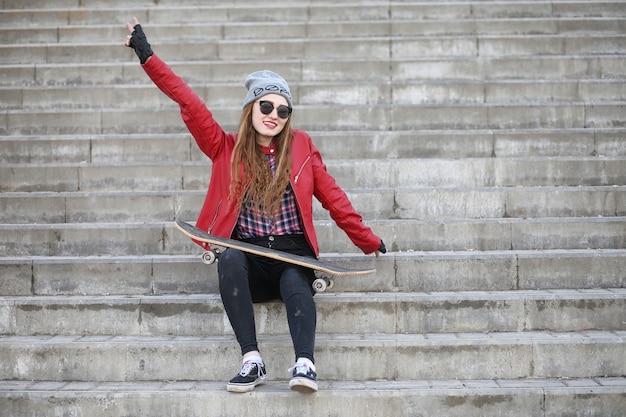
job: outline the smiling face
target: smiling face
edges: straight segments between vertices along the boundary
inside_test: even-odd
[[[268,146],[274,137],[282,131],[288,119],[283,119],[278,116],[277,109],[280,105],[288,106],[288,102],[283,96],[276,94],[268,94],[253,102],[252,121],[253,127],[257,133],[256,138],[257,143],[264,146]],[[260,107],[260,101],[266,101],[272,103],[275,108],[268,114],[262,114]]]

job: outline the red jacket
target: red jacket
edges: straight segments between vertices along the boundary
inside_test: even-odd
[[[155,53],[142,67],[158,88],[179,105],[183,121],[201,149],[212,161],[211,179],[206,198],[197,221],[197,227],[217,236],[232,237],[238,218],[240,208],[229,202],[229,188],[231,180],[230,165],[231,157],[237,137],[237,133],[226,133],[214,119],[210,111],[203,102],[180,77],[175,74]],[[318,256],[319,248],[313,222],[312,196],[314,195],[329,212],[335,222],[364,253],[368,254],[378,250],[382,240],[374,234],[371,229],[362,223],[362,217],[356,212],[345,193],[336,183],[334,179],[327,171],[320,154],[307,133],[293,129],[291,181],[308,243]]]

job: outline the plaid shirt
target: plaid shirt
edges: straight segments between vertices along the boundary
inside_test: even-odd
[[[244,202],[240,212],[236,229],[239,238],[243,239],[273,235],[277,236],[303,233],[303,229],[294,194],[291,184],[288,184],[285,193],[282,198],[279,212],[273,217],[268,216],[260,210],[255,207],[251,202]],[[266,158],[271,170],[273,176],[276,172],[276,160],[274,154],[266,154]]]

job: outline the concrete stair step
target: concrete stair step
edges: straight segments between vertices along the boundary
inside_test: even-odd
[[[563,54],[561,55],[545,56],[539,55],[530,60],[526,57],[513,56],[499,57],[468,57],[446,58],[431,57],[399,59],[395,58],[391,60],[393,80],[448,79],[465,79],[476,80],[499,79],[526,79],[530,74],[537,79],[577,79],[602,78],[596,74],[602,73],[607,78],[623,78],[623,71],[619,69],[622,65],[623,55],[599,56],[593,54],[583,55],[573,55]]]
[[[348,267],[374,267],[378,272],[366,277],[337,277],[332,293],[353,292],[433,292],[456,291],[501,291],[557,289],[623,288],[625,283],[623,272],[626,268],[626,249],[535,250],[481,251],[451,251],[433,252],[411,251],[389,253],[378,259],[357,254],[322,253],[321,259]],[[119,295],[218,294],[217,267],[202,264],[199,257],[200,249],[195,249],[184,255],[165,255],[114,256],[105,255],[72,257],[62,256],[46,257],[40,256],[0,257],[0,287],[4,296]]]
[[[326,161],[338,159],[477,158],[510,157],[588,157],[594,155],[605,157],[626,156],[626,129],[608,128],[604,129],[567,129],[473,130],[399,131],[308,131]],[[31,164],[80,163],[109,164],[177,161],[209,161],[198,149],[189,133],[164,134],[149,134],[12,136],[0,137],[0,144],[6,151],[0,155],[0,162],[4,164]]]
[[[580,249],[626,249],[626,217],[609,217],[580,218],[498,219],[423,220],[388,220],[366,221],[385,242],[390,251],[454,251]],[[102,255],[119,256],[199,253],[200,248],[176,230],[172,222],[154,223],[106,223],[11,225],[0,224],[0,230],[7,240],[0,247],[0,256],[7,257],[40,256],[87,256]],[[356,249],[344,233],[331,221],[315,221],[316,229],[321,252],[344,252]]]
[[[391,57],[385,60],[352,59],[345,57],[340,60],[316,59],[307,59],[305,64],[300,59],[245,60],[224,62],[218,61],[182,61],[175,55],[168,57],[168,64],[190,83],[204,84],[209,80],[241,84],[247,75],[261,67],[272,68],[294,82],[352,81],[356,78],[364,82],[381,80],[381,74],[388,74],[393,82],[424,80],[471,80],[526,79],[531,75],[534,79],[547,80],[624,79],[625,55],[591,55],[570,55],[536,56],[531,60],[526,57],[511,56],[503,57],[488,57],[474,56],[450,58],[425,57],[405,58]],[[4,65],[0,85],[7,86],[48,85],[102,85],[133,84],[150,85],[150,81],[136,61],[130,59],[124,63],[73,63],[55,64],[29,63]]]
[[[144,24],[151,38],[160,41],[181,41],[180,33],[185,32],[185,42],[230,39],[258,39],[261,34],[271,32],[280,39],[306,38],[363,37],[365,33],[369,36],[402,36],[461,35],[480,34],[484,35],[505,34],[552,34],[587,33],[620,34],[626,30],[626,18],[619,16],[595,17],[546,17],[524,18],[464,18],[454,20],[442,19],[432,20],[414,19],[389,21],[373,16],[371,20],[347,21],[332,21],[322,16],[317,20],[295,21],[291,18],[281,22],[246,22],[232,21],[224,22],[184,23]],[[118,38],[120,34],[120,22],[112,24],[69,25],[58,22],[52,22],[34,27],[18,27],[7,25],[0,29],[0,37],[8,43],[32,44],[97,43],[107,40]]]
[[[330,160],[326,161],[328,171],[344,189],[366,188],[370,189],[389,188],[410,189],[425,188],[525,187],[537,186],[609,186],[626,184],[626,159],[622,157],[541,157],[535,158],[392,159]],[[0,169],[3,182],[0,186],[2,192],[52,192],[153,191],[205,190],[211,175],[211,163],[203,161],[188,162],[172,162],[105,164],[73,163],[51,164],[3,164]]]
[[[626,34],[583,34],[573,33],[568,35],[486,35],[396,36],[325,38],[275,39],[213,40],[183,43],[177,42],[153,42],[153,50],[164,58],[171,56],[181,60],[215,60],[219,61],[250,60],[250,49],[261,51],[259,57],[264,60],[277,55],[284,59],[327,59],[364,58],[388,61],[391,55],[397,58],[434,57],[487,57],[590,54],[597,55],[626,54]],[[92,43],[90,49],[79,43],[53,44],[0,44],[0,64],[28,64],[119,62],[136,61],[133,51],[118,42],[113,43],[108,40],[99,44]],[[76,55],[76,49],[81,47],[81,53]]]
[[[374,201],[380,207],[375,211],[387,218],[412,219],[435,219],[466,218],[470,219],[487,218],[530,218],[553,217],[584,217],[626,215],[626,187],[623,195],[621,186],[599,187],[523,187],[502,187],[455,189],[436,188],[432,189],[398,189],[393,192],[393,205],[389,207]],[[373,200],[369,196],[356,193],[354,198],[355,206],[368,208],[367,203]],[[386,195],[379,193],[380,198]],[[391,210],[385,211],[385,206]]]
[[[599,185],[615,185],[625,183],[622,171],[626,161],[622,158],[548,158],[465,158],[461,160],[435,159],[360,160],[353,161],[339,160],[329,162],[329,171],[343,187],[354,188],[377,188],[392,185],[399,188],[439,187],[504,187],[554,185],[566,186]]]
[[[560,290],[418,293],[325,293],[316,295],[318,324],[317,331],[324,334],[409,334],[442,333],[517,332],[526,331],[576,332],[600,329],[607,331],[624,329],[624,316],[626,312],[626,288],[585,290]],[[1,333],[6,336],[51,335],[82,336],[212,336],[231,335],[232,331],[218,294],[203,295],[89,296],[0,297]],[[257,331],[259,335],[289,335],[284,307],[281,301],[256,305]]]
[[[592,11],[577,1],[561,1],[555,4],[549,1],[503,1],[493,4],[489,2],[461,1],[450,3],[434,4],[430,2],[392,3],[371,1],[307,2],[286,1],[277,12],[258,11],[254,2],[239,1],[235,4],[226,6],[221,2],[177,1],[143,1],[132,4],[137,9],[125,12],[135,14],[143,21],[152,23],[167,22],[167,18],[183,21],[185,17],[192,22],[248,21],[254,18],[261,20],[288,21],[324,20],[335,21],[365,19],[387,20],[391,17],[395,20],[418,19],[422,20],[482,17],[503,19],[518,17],[522,18],[567,17],[577,17],[622,16],[626,15],[619,1],[596,1]],[[49,23],[64,24],[92,24],[107,19],[119,20],[128,6],[120,0],[108,1],[100,5],[90,3],[88,7],[77,1],[56,2],[51,4],[40,0],[29,0],[22,2],[11,0],[4,4],[4,13],[10,12],[16,15],[14,20],[6,18],[6,23],[21,24]]]
[[[586,332],[533,332],[400,335],[369,334],[343,335],[318,334],[316,338],[316,362],[318,378],[323,381],[342,381],[409,380],[417,377],[429,380],[454,379],[461,375],[469,379],[568,378],[623,377],[625,370],[626,331],[590,331]],[[0,339],[0,379],[6,380],[85,381],[196,381],[200,380],[220,382],[240,369],[240,350],[232,336],[58,336],[8,336]],[[259,335],[260,349],[265,352],[265,360],[271,380],[286,380],[291,376],[286,371],[293,363],[291,338],[287,335]]]
[[[350,189],[345,190],[353,204],[365,219],[444,219],[513,218],[626,216],[626,186],[615,186],[503,187],[476,188]],[[48,192],[0,193],[0,222],[7,224],[46,223],[98,223],[149,222],[158,219],[192,218],[197,216],[207,193],[203,190],[192,191],[69,192],[54,193]],[[316,220],[330,220],[329,213],[315,200],[313,215]]]
[[[300,106],[339,105],[351,105],[355,103],[373,105],[434,105],[455,104],[478,105],[527,103],[538,102],[544,103],[593,102],[597,103],[626,101],[626,84],[622,79],[606,80],[527,80],[460,81],[371,82],[320,82],[294,83],[291,89]],[[131,110],[137,108],[137,102],[143,107],[171,107],[171,100],[152,86],[146,85],[137,86],[118,85],[114,86],[73,86],[0,88],[0,93],[5,98],[0,105],[0,110],[33,110],[118,108]],[[190,87],[213,108],[241,105],[244,89],[240,83],[207,83]]]
[[[226,392],[223,382],[190,381],[134,382],[65,382],[43,381],[0,381],[0,401],[8,415],[34,415],[52,412],[59,414],[73,412],[79,415],[102,416],[104,403],[107,417],[123,417],[129,415],[177,415],[215,417],[229,417],[245,415],[253,408],[257,417],[275,416],[278,409],[289,415],[298,415],[304,408],[310,417],[320,417],[338,414],[348,417],[368,416],[409,415],[417,410],[427,410],[429,414],[453,417],[476,417],[514,415],[533,417],[561,417],[566,409],[573,416],[622,417],[626,392],[626,378],[610,378],[571,378],[473,380],[458,379],[430,381],[412,378],[406,381],[346,382],[319,382],[320,390],[315,396],[300,396],[288,390],[286,383],[270,381],[256,388],[252,395],[237,396]]]
[[[601,218],[590,218],[487,219],[429,220],[368,221],[372,228],[377,231],[389,247],[393,250],[459,251],[474,250],[589,249],[613,249],[624,248],[626,244],[626,224],[623,217]],[[321,245],[327,251],[341,251],[351,243],[340,230],[329,221],[318,226],[319,241],[332,243]]]
[[[343,131],[360,130],[404,131],[427,130],[540,129],[623,128],[624,101],[603,101],[596,103],[574,102],[563,103],[555,102],[542,102],[469,104],[455,103],[448,104],[398,105],[383,104],[374,106],[366,105],[302,105],[294,115],[294,122],[298,128],[309,131],[326,130]],[[7,110],[0,113],[0,135],[76,135],[147,133],[181,133],[186,131],[177,107],[170,105],[164,108],[116,109],[112,108],[92,109]],[[223,106],[212,109],[214,116],[226,131],[235,131],[238,127],[240,107]]]
[[[126,23],[130,16],[135,16],[145,25],[177,22],[202,23],[243,22],[255,20],[279,22],[291,21],[298,22],[305,22],[309,20],[356,20],[355,11],[364,11],[360,19],[389,20],[389,4],[371,3],[365,10],[354,4],[312,6],[301,3],[286,3],[277,10],[260,10],[252,5],[200,5],[196,1],[196,5],[171,5],[162,7],[136,7],[130,8],[126,5],[115,7],[80,7],[59,10],[49,9],[5,10],[0,13],[0,23],[16,26],[22,25],[29,26],[35,25],[83,26]]]

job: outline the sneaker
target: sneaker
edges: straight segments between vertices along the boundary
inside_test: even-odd
[[[308,364],[302,362],[298,362],[288,371],[293,372],[293,376],[289,384],[290,389],[303,393],[313,393],[318,391],[318,385],[316,381],[316,372],[311,369]]]
[[[258,385],[263,383],[266,378],[266,371],[263,362],[250,361],[245,363],[244,364],[241,370],[227,385],[227,391],[231,392],[242,393],[250,392]]]

